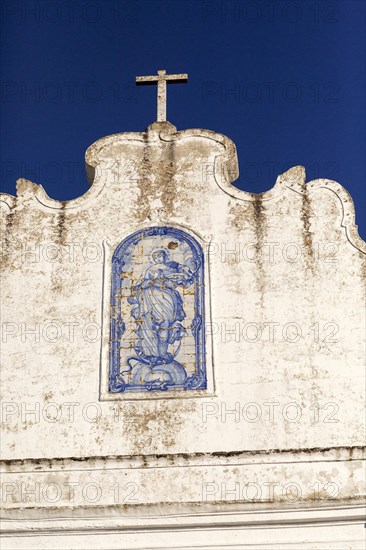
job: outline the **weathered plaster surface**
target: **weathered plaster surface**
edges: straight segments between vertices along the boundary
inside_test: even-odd
[[[139,487],[138,504],[175,503],[202,503],[202,487],[205,483],[266,482],[293,482],[301,488],[302,500],[310,502],[314,482],[321,483],[319,501],[332,501],[323,485],[338,482],[337,501],[358,502],[365,492],[361,447],[364,443],[364,317],[365,245],[358,236],[351,197],[339,183],[324,178],[306,183],[305,169],[298,165],[280,176],[271,190],[260,195],[240,191],[231,184],[239,176],[235,146],[227,137],[202,129],[178,131],[168,123],[153,123],[145,133],[122,133],[100,139],[86,151],[86,166],[91,188],[84,196],[64,203],[49,198],[40,184],[18,179],[16,197],[1,194],[3,247],[2,282],[2,397],[2,451],[8,483],[94,482],[103,487],[127,479]],[[154,225],[168,225],[189,231],[205,244],[209,282],[206,287],[207,335],[212,382],[209,391],[185,396],[111,400],[103,393],[109,342],[110,253],[130,233]],[[30,508],[16,493],[4,506],[13,510]],[[90,507],[112,506],[111,494]],[[52,509],[52,504],[41,500],[30,507]],[[71,503],[61,497],[56,506],[66,509]],[[226,496],[219,493],[217,501],[227,502]]]

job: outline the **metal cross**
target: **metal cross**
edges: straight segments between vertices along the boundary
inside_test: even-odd
[[[157,122],[166,121],[166,95],[167,82],[174,83],[182,83],[188,81],[188,74],[177,74],[167,75],[165,70],[158,70],[158,74],[150,76],[136,76],[136,85],[144,85],[157,84]]]

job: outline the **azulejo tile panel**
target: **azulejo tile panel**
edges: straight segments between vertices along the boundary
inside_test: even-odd
[[[135,232],[122,241],[115,250],[112,259],[112,274],[110,318],[109,393],[199,390],[207,389],[205,350],[204,283],[204,256],[201,246],[193,236],[182,230],[170,227],[152,227]]]

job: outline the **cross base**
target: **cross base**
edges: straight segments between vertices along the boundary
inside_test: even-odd
[[[171,123],[167,121],[155,121],[146,128],[146,132],[162,132],[171,134],[177,132],[177,128]]]

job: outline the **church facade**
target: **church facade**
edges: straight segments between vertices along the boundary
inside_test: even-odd
[[[235,145],[228,137],[204,129],[178,130],[165,119],[164,105],[158,104],[158,119],[143,132],[114,134],[98,140],[85,152],[90,191],[75,200],[60,202],[49,197],[41,185],[22,179],[17,181],[17,196],[1,195],[3,235],[2,310],[2,497],[3,548],[136,549],[233,548],[334,550],[363,548],[365,489],[364,458],[365,318],[364,314],[365,244],[358,235],[351,196],[338,182],[323,179],[307,182],[304,167],[296,166],[279,176],[272,189],[256,196],[232,186],[239,174]]]

